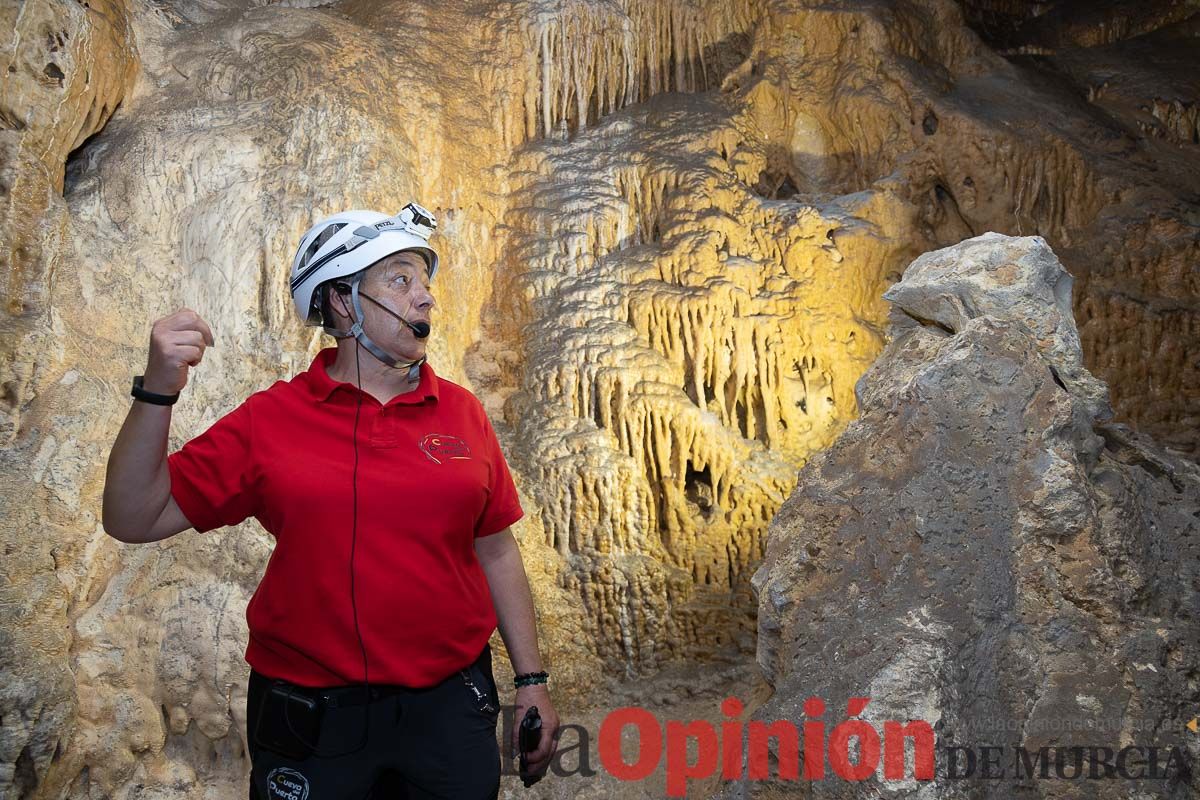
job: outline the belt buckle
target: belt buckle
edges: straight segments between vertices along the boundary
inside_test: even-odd
[[[358,684],[327,689],[319,693],[320,699],[330,708],[342,708],[366,704],[370,700],[376,697],[373,693],[377,691],[377,687],[370,687],[371,695],[366,694],[363,686]]]

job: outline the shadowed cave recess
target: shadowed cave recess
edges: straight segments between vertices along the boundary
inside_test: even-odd
[[[300,372],[329,340],[296,320],[285,280],[295,242],[314,220],[347,207],[394,211],[414,199],[438,215],[441,259],[429,362],[483,400],[512,469],[527,516],[517,526],[560,714],[595,731],[605,709],[639,703],[671,717],[720,720],[719,699],[737,694],[753,713],[796,718],[811,654],[861,644],[829,604],[857,607],[864,619],[907,602],[860,605],[890,573],[834,554],[911,545],[883,510],[930,526],[957,490],[948,468],[995,470],[1006,498],[978,508],[1026,533],[1062,516],[1061,497],[1091,497],[1077,547],[1111,529],[1118,511],[1098,498],[1125,480],[1147,516],[1194,499],[1200,424],[1200,11],[1187,1],[871,0],[341,0],[29,0],[0,9],[9,36],[0,48],[0,252],[4,257],[0,411],[4,453],[5,655],[0,656],[0,796],[19,798],[227,798],[245,795],[245,609],[273,546],[258,523],[124,548],[99,525],[105,459],[128,408],[124,387],[144,363],[149,322],[184,305],[201,312],[218,337],[172,414],[173,450],[258,390]],[[945,339],[988,363],[1049,363],[1049,385],[1014,372],[973,375],[1024,391],[1062,451],[1031,441],[946,433],[919,377],[884,403],[890,365],[943,364]],[[1062,603],[1109,626],[1194,611],[1195,585],[1172,607],[1163,574],[1133,580],[1120,540],[1097,557],[1134,587],[1114,612],[1101,582],[1071,571],[1092,555],[1063,556],[1066,587],[1050,590],[1029,576],[988,596],[1015,619],[1023,602]],[[999,282],[982,301],[943,276],[917,300],[897,287],[916,258],[994,232],[1002,236],[951,252],[961,266],[1018,263],[1042,298],[1005,306]],[[887,676],[939,663],[938,688],[959,680],[942,644],[906,642],[892,667],[829,660],[886,696]],[[639,787],[597,777],[593,796],[661,796],[661,774]],[[1187,661],[1187,649],[1167,638],[1153,658],[1165,673]],[[947,378],[945,386],[1000,412],[1014,395],[973,393]],[[927,703],[949,721],[983,707],[953,705],[949,690]],[[1180,685],[1127,688],[1131,695],[1195,692],[1194,667]],[[543,783],[531,796],[577,796],[567,780]],[[1006,675],[1009,661],[989,650],[970,656]],[[902,478],[927,470],[939,480],[910,493]],[[850,517],[878,525],[847,544]],[[1055,385],[1077,405],[1050,413]],[[953,598],[962,588],[932,581],[924,588]],[[1172,531],[1194,531],[1196,517],[1179,514]],[[694,785],[697,797],[721,791],[716,780]],[[1056,313],[1065,321],[1042,336],[1039,324]],[[497,677],[509,674],[497,635]],[[908,618],[939,613],[917,602]],[[927,298],[955,297],[954,313]],[[993,447],[991,466],[971,459]]]

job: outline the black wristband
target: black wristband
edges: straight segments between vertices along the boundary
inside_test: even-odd
[[[545,671],[533,673],[523,673],[514,676],[514,684],[517,688],[521,688],[525,686],[544,684],[548,681],[549,674]]]
[[[172,395],[166,395],[149,392],[143,388],[143,380],[144,376],[139,375],[134,377],[131,392],[131,396],[138,400],[152,404],[158,405],[169,406],[175,404],[181,395],[178,392]]]

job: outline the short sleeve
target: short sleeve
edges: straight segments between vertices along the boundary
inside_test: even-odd
[[[252,417],[248,400],[221,418],[203,433],[189,441],[178,451],[169,455],[167,460],[171,483],[171,494],[185,516],[197,531],[204,532],[223,526],[236,525],[256,513],[257,499],[252,444]]]
[[[503,530],[523,517],[524,513],[520,504],[517,491],[493,428],[481,406],[480,413],[484,430],[484,444],[489,461],[490,469],[489,495],[488,500],[476,524],[475,533],[476,538],[487,536]]]

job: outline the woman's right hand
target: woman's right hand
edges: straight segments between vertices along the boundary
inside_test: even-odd
[[[181,391],[187,384],[189,367],[197,366],[201,361],[206,347],[215,346],[213,335],[208,325],[196,312],[185,308],[154,322],[152,326],[148,361],[143,380],[143,388],[149,392],[170,395]]]

